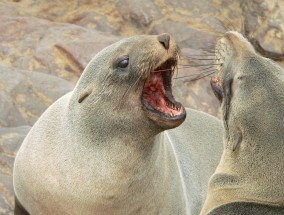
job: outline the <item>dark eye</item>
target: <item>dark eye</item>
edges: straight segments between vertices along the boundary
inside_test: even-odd
[[[117,65],[118,68],[126,68],[128,66],[129,62],[129,58],[125,56],[123,59],[119,60],[118,64]]]

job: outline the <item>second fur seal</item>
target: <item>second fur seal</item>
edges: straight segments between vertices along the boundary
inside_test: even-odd
[[[204,215],[284,215],[284,119],[283,115],[284,111],[284,69],[271,60],[263,57],[256,53],[251,44],[241,34],[231,31],[226,33],[218,42],[216,48],[216,57],[221,66],[219,69],[219,75],[212,80],[212,85],[218,98],[222,101],[222,105],[223,119],[225,127],[224,142],[224,151],[220,162],[215,172],[210,180],[207,198],[201,214]]]
[[[94,57],[86,68],[74,90],[56,101],[40,118],[28,134],[17,155],[14,168],[14,187],[18,201],[16,205],[17,215],[24,211],[32,215],[82,214],[87,215],[98,214],[102,215],[153,214],[169,215],[176,214],[198,214],[204,199],[207,187],[207,181],[218,163],[221,152],[222,126],[219,120],[209,115],[188,109],[188,117],[183,125],[171,131],[162,132],[178,126],[185,120],[186,115],[185,108],[173,98],[171,84],[173,73],[177,63],[178,49],[173,39],[167,33],[156,36],[136,36],[122,40],[106,48]]]

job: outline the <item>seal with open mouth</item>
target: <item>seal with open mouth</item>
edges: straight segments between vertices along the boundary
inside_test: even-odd
[[[221,151],[222,126],[219,120],[206,114],[187,109],[190,116],[184,125],[180,126],[186,117],[185,108],[175,100],[172,94],[172,77],[177,64],[178,49],[173,39],[167,33],[156,36],[136,36],[122,40],[106,48],[95,56],[87,66],[74,90],[56,101],[40,118],[26,137],[16,157],[14,169],[14,186],[17,199],[15,214],[28,213],[32,215],[83,214],[117,215],[138,214],[198,214],[207,189],[207,182],[217,165]],[[178,127],[170,131],[162,131]]]
[[[229,31],[218,42],[216,46],[216,56],[217,60],[220,64],[218,76],[212,79],[211,84],[215,94],[222,104],[223,119],[225,127],[224,142],[224,151],[220,162],[215,172],[210,180],[207,197],[201,213],[203,215],[236,215],[240,214],[261,215],[277,215],[284,214],[284,119],[283,115],[284,109],[284,71],[281,67],[271,60],[263,57],[256,53],[251,44],[240,33]]]

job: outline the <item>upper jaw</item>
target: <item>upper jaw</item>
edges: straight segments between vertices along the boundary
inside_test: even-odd
[[[225,64],[223,54],[224,54],[223,51],[222,51],[225,45],[224,42],[223,43],[221,38],[217,43],[216,45],[215,52],[215,64],[219,64],[217,66],[217,74],[213,77],[211,79],[210,84],[214,94],[220,102],[221,104],[223,101],[223,96],[224,96],[222,83],[221,76],[221,71],[223,74],[224,70],[224,66]]]
[[[142,106],[145,112],[149,118],[153,120],[159,124],[163,127],[176,127],[184,121],[186,115],[184,107],[178,102],[174,98],[172,91],[172,78],[178,61],[174,58],[168,58],[167,60],[160,64],[152,71],[150,73],[144,84],[141,99]]]
[[[219,75],[215,75],[217,76],[211,78],[210,84],[214,94],[220,102],[221,104],[223,100],[223,89],[220,79]]]

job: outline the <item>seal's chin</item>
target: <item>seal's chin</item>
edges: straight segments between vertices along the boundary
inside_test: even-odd
[[[145,82],[142,94],[142,105],[149,118],[150,118],[156,122],[161,126],[165,128],[171,128],[175,127],[179,125],[185,120],[186,114],[184,107],[178,102],[174,98],[172,94],[172,80],[173,72],[177,62],[174,60],[167,60],[166,62],[159,66],[153,71],[151,72],[149,76]]]
[[[223,90],[222,85],[220,79],[221,78],[217,75],[218,76],[213,77],[210,82],[211,87],[215,95],[222,104],[223,98]]]

